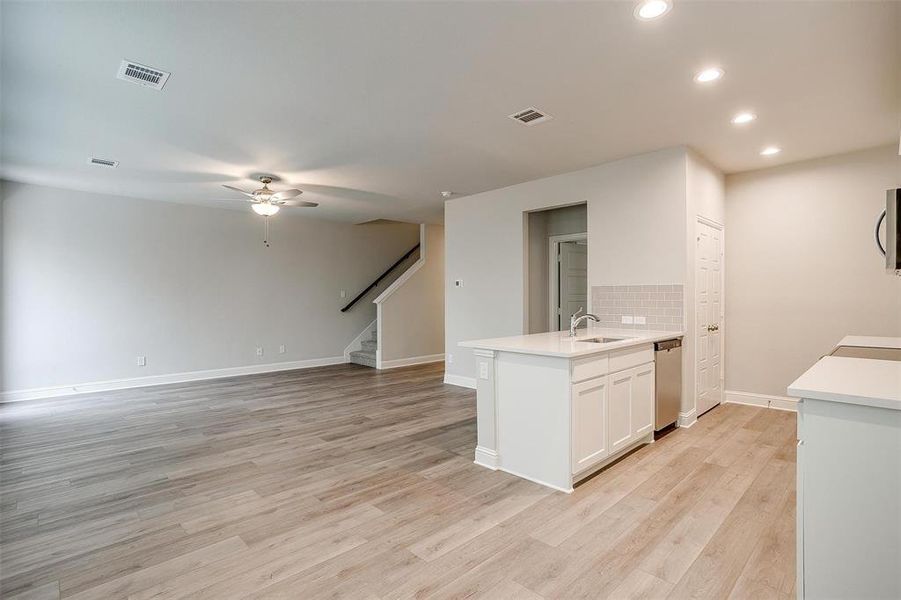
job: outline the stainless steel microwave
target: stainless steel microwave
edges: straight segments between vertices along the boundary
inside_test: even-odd
[[[901,275],[901,189],[891,189],[886,192],[886,208],[877,221],[875,235],[877,245],[880,251],[885,257],[887,273]],[[885,242],[884,247],[880,238],[881,223],[885,221]]]

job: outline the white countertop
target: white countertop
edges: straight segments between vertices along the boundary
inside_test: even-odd
[[[679,338],[683,337],[683,332],[625,329],[588,328],[578,330],[576,338],[570,338],[567,331],[505,337],[459,342],[460,347],[485,349],[489,350],[567,358],[571,358],[606,352],[612,350],[669,339]],[[628,338],[621,341],[606,343],[596,343],[581,341],[593,337],[621,337]]]
[[[831,356],[824,356],[788,387],[788,394],[794,397],[848,403],[897,410],[901,410],[901,361],[897,361]],[[901,338],[853,336],[846,336],[837,346],[859,346],[883,348],[901,348]]]
[[[877,348],[896,348],[901,349],[901,337],[885,337],[863,336],[845,336],[836,346],[870,347]]]

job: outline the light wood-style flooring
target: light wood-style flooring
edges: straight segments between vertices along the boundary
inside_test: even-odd
[[[472,463],[475,442],[474,391],[442,384],[442,364],[383,371],[347,365],[0,406],[0,596],[7,599],[291,598],[442,598],[529,599],[630,598],[790,598],[794,593],[795,416],[790,413],[729,404],[714,409],[689,429],[679,429],[627,456],[566,495]]]

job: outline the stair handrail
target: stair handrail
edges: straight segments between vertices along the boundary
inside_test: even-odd
[[[368,286],[349,302],[347,305],[340,309],[341,312],[346,312],[356,303],[375,287],[395,269],[410,257],[414,252],[420,248],[420,243],[418,243],[413,247],[385,271]]]

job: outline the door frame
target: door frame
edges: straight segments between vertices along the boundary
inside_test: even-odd
[[[557,309],[559,302],[559,289],[557,285],[559,274],[559,261],[557,260],[559,252],[559,245],[561,242],[576,241],[583,241],[588,243],[588,235],[586,231],[578,233],[550,235],[548,239],[549,248],[548,253],[548,325],[549,331],[559,331],[559,325]],[[590,290],[588,286],[588,275],[586,272],[586,289],[590,301]]]
[[[725,228],[723,224],[701,215],[696,215],[694,231],[695,246],[692,283],[694,287],[692,291],[692,310],[694,326],[692,331],[693,351],[693,367],[692,376],[694,383],[693,387],[694,405],[696,418],[700,416],[698,404],[698,375],[699,349],[700,343],[698,333],[698,324],[694,322],[697,318],[697,297],[696,299],[698,258],[697,247],[697,242],[699,234],[699,225],[702,224],[718,230],[720,234],[720,313],[719,317],[720,327],[719,347],[720,365],[720,382],[721,398],[718,404],[722,404],[725,400],[725,333],[726,329],[725,316]]]

